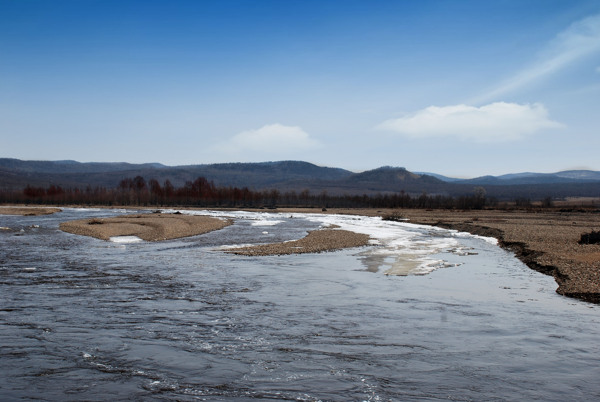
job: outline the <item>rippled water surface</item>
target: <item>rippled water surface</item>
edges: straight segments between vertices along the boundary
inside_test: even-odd
[[[68,209],[58,214],[39,217],[0,216],[0,245],[0,400],[36,399],[51,400],[381,400],[591,400],[600,398],[600,311],[597,306],[556,295],[554,279],[534,272],[487,240],[462,234],[370,218],[213,212],[209,214],[234,217],[235,225],[205,235],[157,243],[115,243],[63,233],[58,228],[60,221],[121,214],[125,211]],[[331,224],[371,234],[376,241],[368,247],[311,255],[246,257],[225,253],[227,246],[298,239],[311,230]]]

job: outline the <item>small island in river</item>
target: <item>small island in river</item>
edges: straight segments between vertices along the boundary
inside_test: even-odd
[[[15,215],[30,216],[49,215],[61,211],[61,208],[45,207],[26,207],[6,206],[2,206],[0,209],[0,215]]]
[[[89,236],[108,241],[111,237],[128,236],[134,236],[147,241],[159,241],[191,236],[202,234],[221,229],[231,224],[231,221],[212,217],[194,215],[154,213],[155,214],[141,214],[104,218],[91,218],[60,223],[60,229],[73,234]]]
[[[369,244],[369,235],[329,227],[324,229],[309,232],[307,236],[298,240],[276,243],[264,244],[234,248],[227,251],[239,255],[254,256],[279,255],[314,253],[364,246]]]

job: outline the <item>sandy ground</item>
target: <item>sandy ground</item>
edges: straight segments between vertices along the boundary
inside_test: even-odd
[[[280,255],[291,254],[314,253],[336,250],[347,248],[363,246],[369,244],[369,236],[349,231],[332,228],[328,228],[310,232],[307,236],[301,239],[293,241],[252,246],[230,249],[226,251],[236,254],[251,256]]]
[[[8,207],[0,206],[0,215],[17,215],[30,216],[47,215],[62,211],[58,208],[40,207]]]
[[[61,223],[60,229],[70,233],[94,237],[99,239],[108,240],[112,237],[119,236],[136,236],[147,241],[158,241],[184,237],[197,235],[220,229],[231,224],[233,222],[212,217],[177,214],[170,214],[154,213],[152,214],[129,215],[107,218],[91,218]]]

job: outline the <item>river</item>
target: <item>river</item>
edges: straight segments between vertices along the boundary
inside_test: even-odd
[[[258,400],[327,401],[475,400],[600,400],[600,307],[557,295],[554,279],[531,270],[491,240],[456,232],[365,217],[347,216],[200,211],[196,213],[233,218],[234,225],[204,235],[162,242],[110,242],[64,233],[57,228],[61,221],[119,215],[131,210],[67,209],[49,216],[0,216],[0,381],[0,400],[124,400],[235,401]],[[225,251],[230,246],[298,239],[311,230],[331,224],[372,235],[374,242],[367,247],[317,254],[259,257],[238,256]]]

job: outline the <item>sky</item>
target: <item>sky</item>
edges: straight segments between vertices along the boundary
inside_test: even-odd
[[[172,166],[204,163],[298,160],[360,172],[383,166],[400,166],[416,172],[432,172],[460,178],[523,172],[553,172],[572,169],[600,169],[600,4],[597,0],[394,1],[314,0],[217,0],[213,1],[151,0],[0,0],[0,156],[29,160],[76,160],[82,162],[157,162]]]

